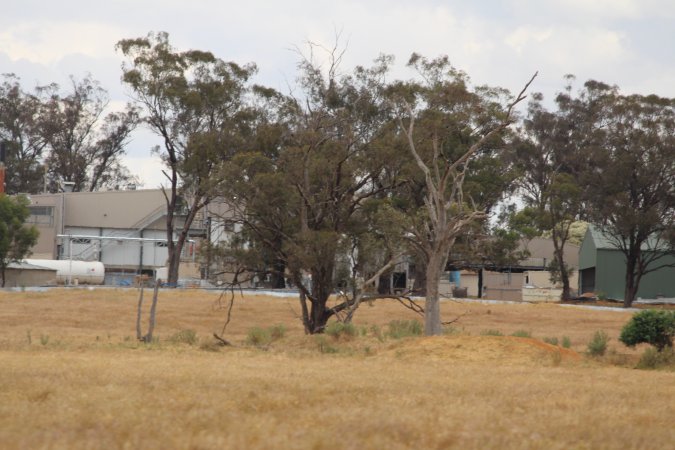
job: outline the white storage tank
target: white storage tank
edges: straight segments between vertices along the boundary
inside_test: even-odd
[[[56,280],[58,284],[66,284],[70,281],[73,284],[79,284],[100,285],[104,283],[104,279],[105,269],[103,263],[96,261],[62,260],[28,259],[24,262],[31,264],[56,270]]]

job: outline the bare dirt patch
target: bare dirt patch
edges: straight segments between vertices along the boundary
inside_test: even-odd
[[[548,344],[535,339],[509,336],[449,336],[427,337],[408,340],[393,344],[383,353],[412,360],[429,358],[456,361],[485,362],[497,362],[501,364],[522,365],[540,364],[558,359],[557,363],[576,363],[581,361],[581,356],[575,351]]]

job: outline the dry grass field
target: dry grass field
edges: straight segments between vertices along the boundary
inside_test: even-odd
[[[305,336],[298,318],[299,308],[296,299],[249,296],[237,299],[226,335],[234,347],[214,347],[212,333],[221,329],[226,312],[218,307],[216,292],[168,291],[160,292],[155,343],[145,345],[134,341],[137,290],[54,290],[36,293],[0,293],[0,449],[144,448],[232,449],[440,449],[444,448],[659,449],[675,448],[675,372],[634,370],[643,348],[628,350],[616,339],[630,312],[600,311],[555,305],[497,304],[443,302],[444,320],[460,317],[449,335],[434,338],[412,337],[396,339],[386,335],[389,321],[414,319],[416,315],[392,300],[362,306],[355,318],[358,337]],[[286,332],[278,340],[256,347],[246,342],[251,328],[266,327],[282,323]],[[611,337],[608,354],[599,360],[583,355],[595,330],[605,330]],[[176,341],[175,335],[182,330],[195,330],[199,340],[191,345]],[[543,338],[570,338],[571,350],[541,342]],[[533,338],[507,336],[519,330],[528,332]]]

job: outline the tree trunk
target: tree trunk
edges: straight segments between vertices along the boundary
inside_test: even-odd
[[[433,255],[428,263],[426,273],[426,292],[425,315],[425,335],[430,336],[442,334],[442,330],[440,313],[439,286],[440,276],[443,269],[441,266],[440,255]]]
[[[273,270],[271,274],[271,287],[274,289],[283,289],[286,287],[284,275],[286,266],[284,260],[280,258],[276,258],[272,264]]]
[[[562,249],[560,251],[556,251],[556,256],[558,263],[560,274],[561,281],[563,286],[561,296],[561,300],[565,301],[570,299],[570,282],[569,278],[568,269],[565,264]]]
[[[326,305],[332,290],[333,266],[333,262],[327,262],[325,266],[312,271],[312,294],[313,300],[311,304],[310,317],[310,334],[323,333],[326,324],[330,316],[327,311]]]
[[[150,312],[148,333],[144,336],[143,341],[147,343],[151,343],[152,341],[154,329],[156,321],[156,307],[158,299],[158,290],[161,283],[161,279],[157,279],[154,289],[152,302]]]
[[[137,340],[141,340],[142,338],[141,320],[142,314],[142,308],[144,292],[144,285],[142,281],[141,281],[139,298],[137,308],[136,332]]]
[[[638,285],[637,287],[635,272],[637,263],[637,259],[635,255],[631,254],[627,255],[626,263],[625,286],[623,306],[625,308],[630,308],[636,296]]]

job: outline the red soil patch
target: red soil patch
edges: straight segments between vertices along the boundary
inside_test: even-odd
[[[546,343],[532,338],[527,338],[507,336],[463,336],[442,336],[407,339],[393,344],[383,353],[400,358],[409,359],[453,360],[477,362],[498,362],[502,364],[514,364],[533,363],[537,365],[546,364],[573,363],[581,360],[580,355],[575,351]]]

